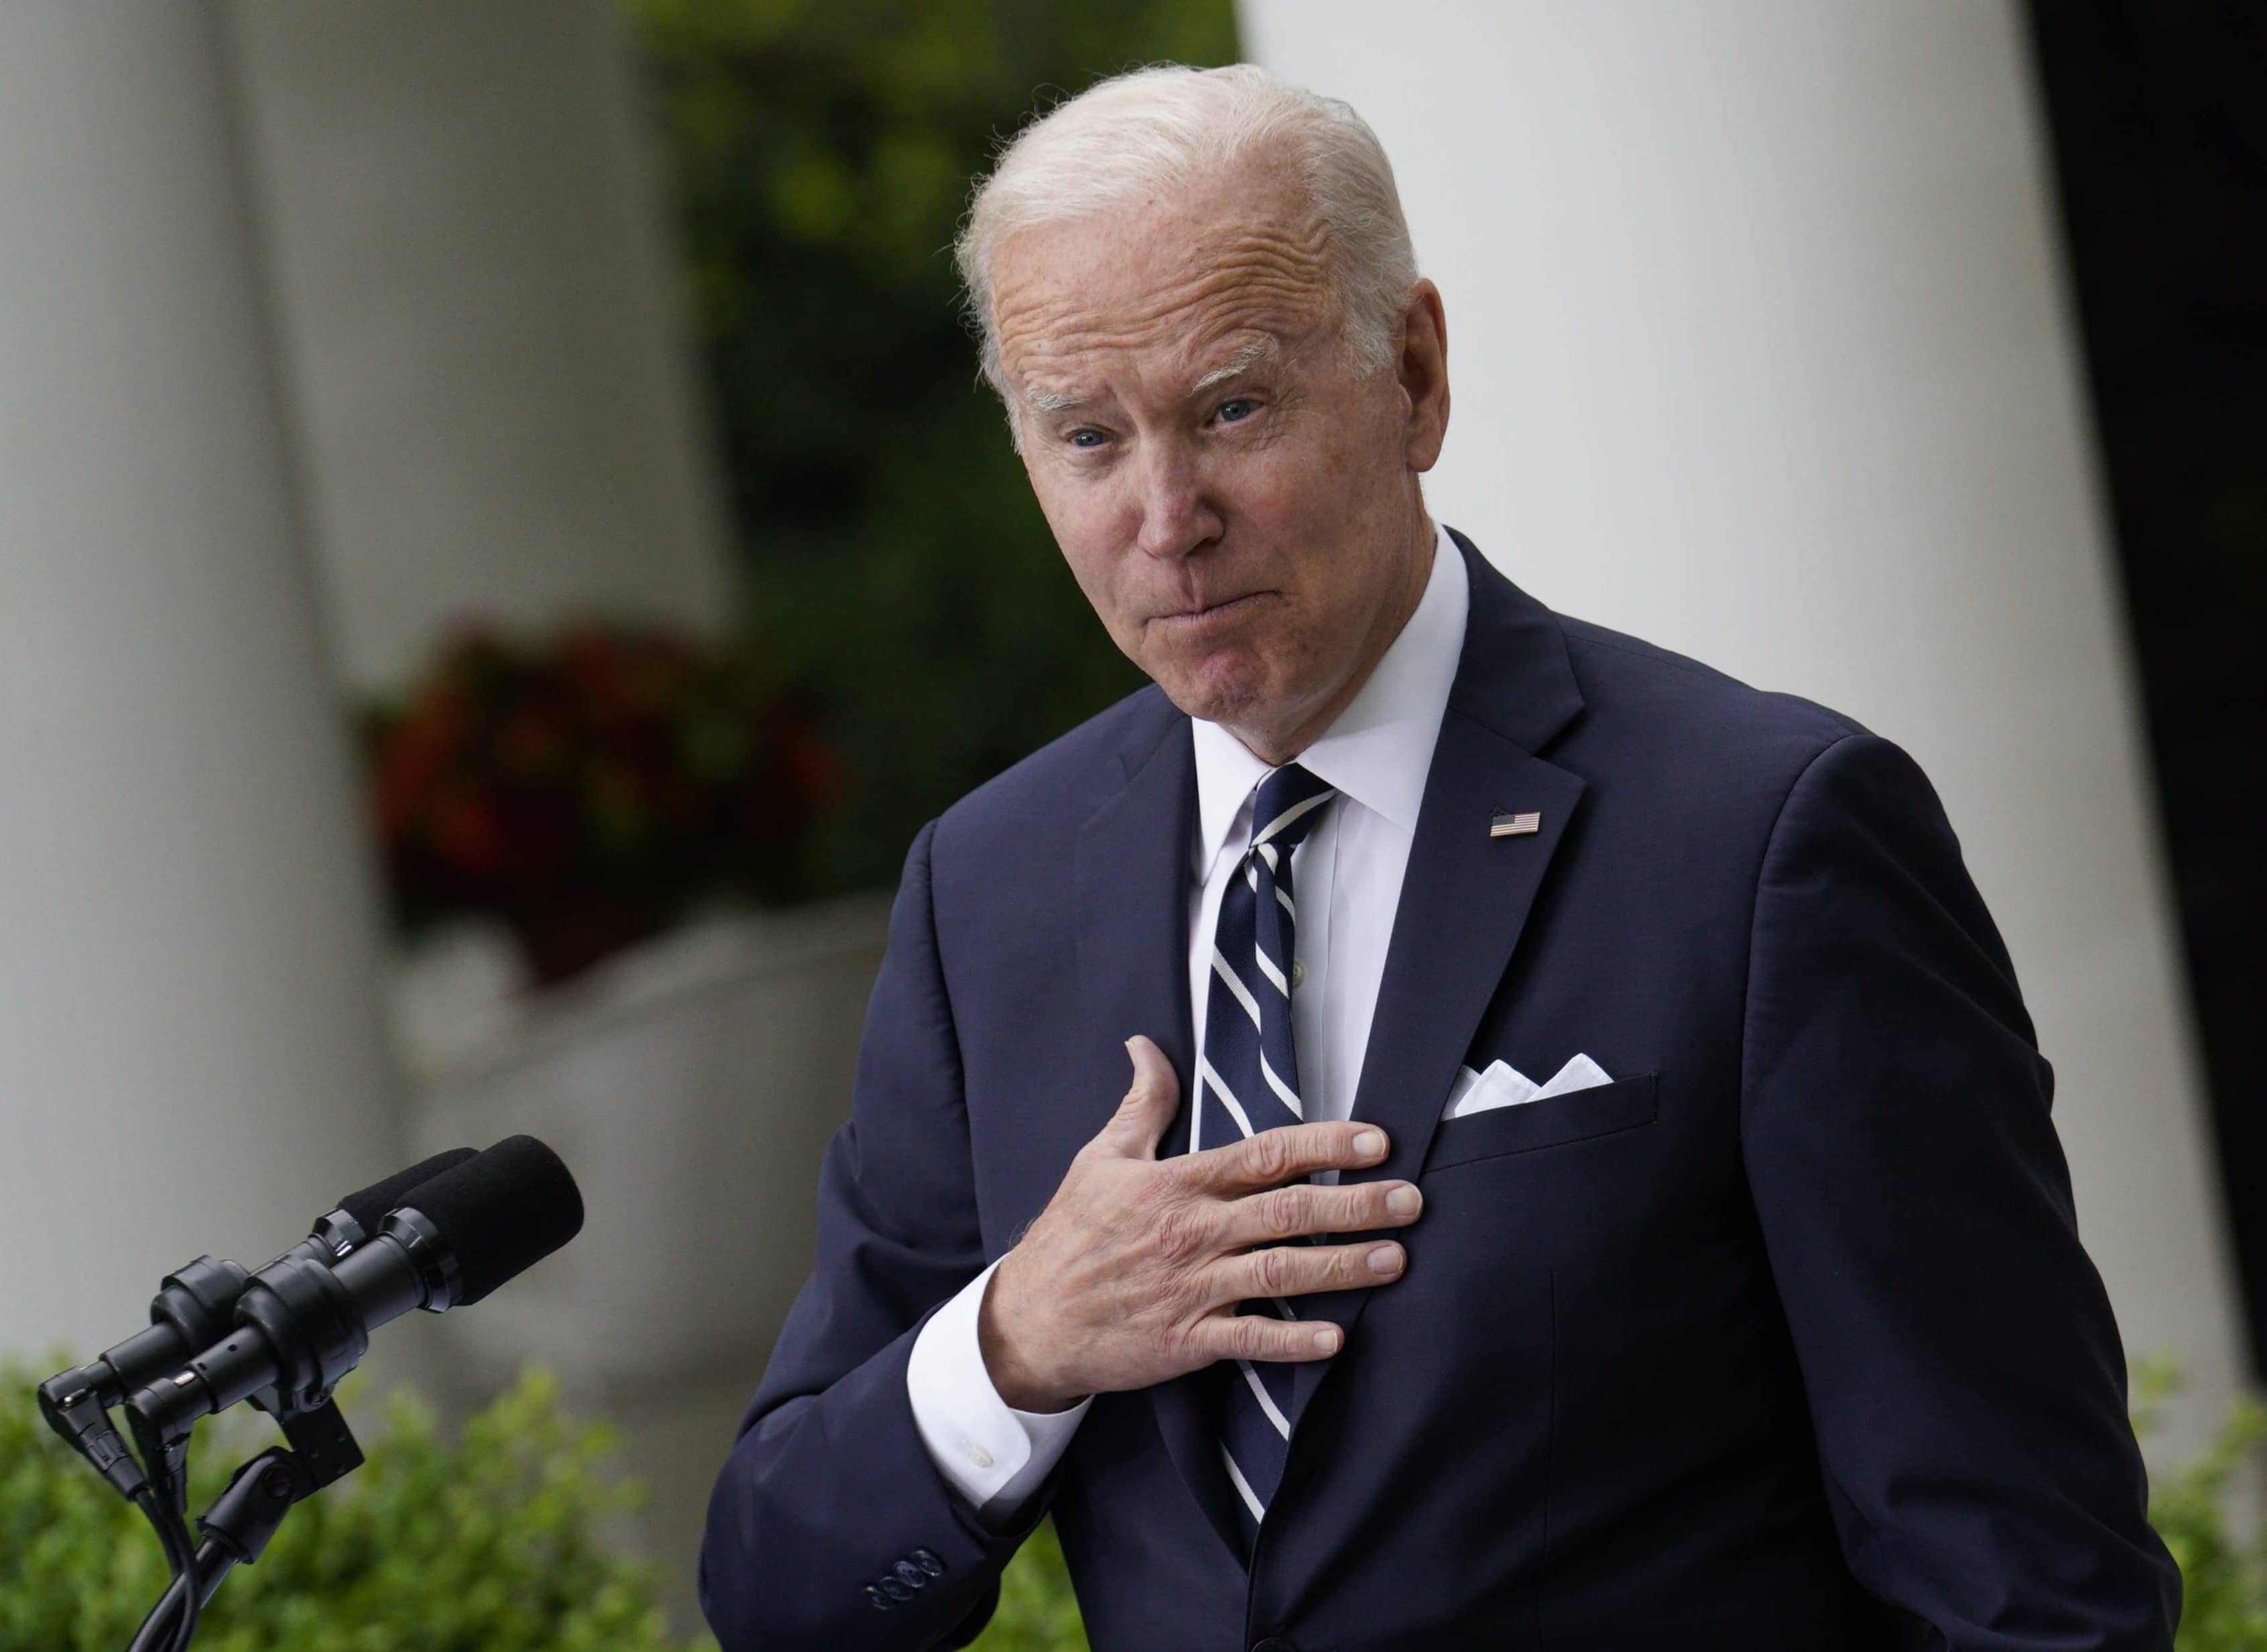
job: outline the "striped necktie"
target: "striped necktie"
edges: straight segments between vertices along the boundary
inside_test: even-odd
[[[1251,844],[1222,895],[1212,954],[1205,1034],[1196,1083],[1199,1147],[1222,1146],[1261,1130],[1300,1122],[1303,1116],[1292,1027],[1295,924],[1291,853],[1320,818],[1335,791],[1295,763],[1270,771],[1257,786]],[[1247,1557],[1288,1458],[1294,1366],[1284,1362],[1238,1360],[1221,1387],[1220,1439],[1228,1473],[1237,1492]],[[1237,1310],[1298,1317],[1288,1300],[1242,1303]]]

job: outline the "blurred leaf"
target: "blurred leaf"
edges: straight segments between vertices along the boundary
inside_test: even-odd
[[[1053,1523],[1043,1522],[1003,1573],[999,1606],[989,1626],[972,1645],[972,1652],[1088,1652],[1089,1646]]]
[[[2184,1594],[2175,1652],[2267,1652],[2267,1527],[2241,1543],[2232,1534],[2226,1512],[2238,1474],[2248,1464],[2256,1474],[2263,1466],[2262,1446],[2267,1440],[2267,1410],[2248,1397],[2236,1401],[2211,1446],[2202,1455],[2152,1477],[2149,1517],[2182,1570]],[[2137,1362],[2132,1375],[2133,1414],[2137,1432],[2146,1436],[2156,1425],[2159,1407],[2182,1385],[2176,1364],[2161,1357]]]
[[[603,1520],[642,1498],[640,1488],[605,1472],[618,1443],[610,1429],[567,1418],[554,1379],[533,1370],[450,1438],[412,1393],[396,1390],[380,1409],[378,1427],[358,1427],[369,1458],[362,1470],[295,1509],[257,1564],[235,1569],[202,1619],[196,1645],[211,1652],[714,1652],[713,1640],[671,1640],[656,1601],[653,1568],[608,1553],[597,1535]],[[141,1515],[49,1432],[37,1412],[33,1372],[0,1362],[0,1652],[114,1652],[127,1644],[168,1580],[161,1549]],[[1085,1652],[1086,1645],[1052,1526],[1043,1526],[1007,1569],[994,1624],[976,1644],[990,1652]],[[267,1421],[240,1410],[202,1427],[193,1462],[192,1509],[205,1508],[236,1464],[281,1441]],[[43,1363],[56,1371],[76,1363],[59,1351]]]
[[[597,1538],[598,1524],[638,1495],[603,1471],[615,1442],[605,1429],[568,1421],[549,1378],[532,1372],[449,1440],[415,1399],[398,1392],[382,1407],[380,1427],[364,1431],[365,1467],[295,1509],[257,1564],[236,1569],[202,1618],[196,1645],[214,1652],[657,1652],[687,1645],[669,1637],[648,1567],[607,1553]],[[113,1652],[127,1644],[168,1580],[161,1550],[141,1515],[48,1431],[31,1397],[35,1378],[18,1366],[0,1366],[0,1652]],[[193,1466],[192,1509],[209,1504],[236,1463],[279,1441],[269,1424],[238,1412],[202,1429]]]

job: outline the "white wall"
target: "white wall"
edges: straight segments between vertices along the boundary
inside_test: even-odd
[[[2012,4],[1948,0],[1888,5],[1850,0],[1629,0],[1608,6],[1486,0],[1388,8],[1354,0],[1244,0],[1245,48],[1279,74],[1352,101],[1393,157],[1422,266],[1445,293],[1454,421],[1428,499],[1519,582],[1552,605],[1689,653],[1752,682],[1832,704],[1908,747],[1935,780],[2011,950],[2060,1086],[2055,1115],[2073,1163],[2082,1232],[2109,1283],[2130,1350],[2179,1354],[2197,1386],[2168,1444],[2184,1444],[2224,1401],[2239,1370],[2234,1302],[2116,580],[2103,520],[2026,48]]]
[[[629,47],[612,0],[398,0],[385,5],[231,0],[227,7],[253,179],[333,653],[345,683],[364,692],[394,687],[425,660],[436,639],[467,615],[533,627],[585,612],[713,626],[730,605],[724,537],[676,308],[676,274]]]
[[[372,978],[373,906],[343,728],[315,635],[210,7],[172,0],[0,8],[0,1252],[13,1260],[0,1302],[0,1355],[98,1350],[142,1326],[161,1274],[203,1251],[263,1262],[344,1191],[399,1167],[400,1146]]]

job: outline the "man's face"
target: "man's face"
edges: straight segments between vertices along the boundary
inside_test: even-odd
[[[1316,225],[1286,170],[1262,160],[1134,209],[1018,231],[1002,241],[992,266],[995,330],[1032,487],[1073,572],[1115,642],[1187,713],[1288,742],[1280,756],[1298,749],[1341,708],[1415,604],[1430,548],[1416,478],[1435,457],[1447,407],[1444,375],[1435,397],[1407,368],[1361,374],[1346,361]],[[1426,283],[1417,310],[1437,325],[1438,298]]]

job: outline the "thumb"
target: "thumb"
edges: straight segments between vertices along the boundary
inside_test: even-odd
[[[1104,1130],[1116,1145],[1134,1156],[1155,1158],[1159,1142],[1178,1109],[1179,1085],[1172,1065],[1160,1048],[1147,1036],[1138,1034],[1126,1042],[1134,1071],[1133,1083]]]

